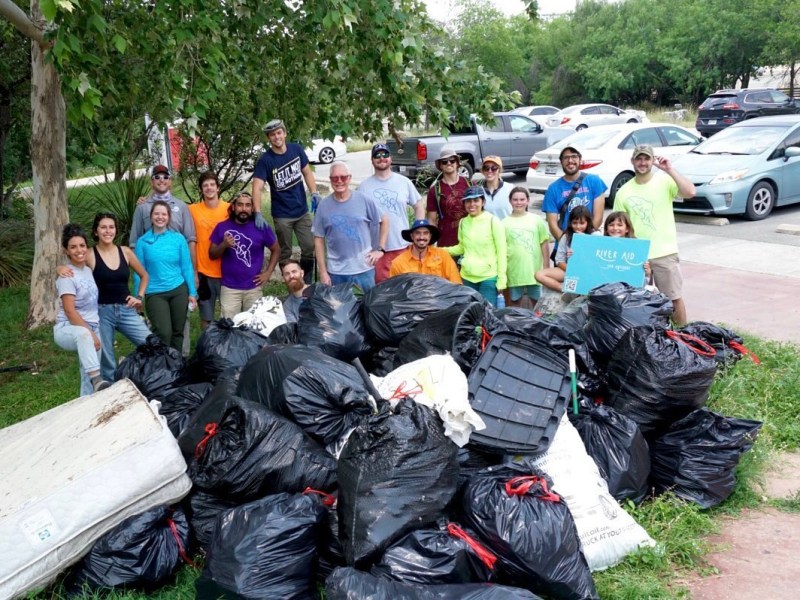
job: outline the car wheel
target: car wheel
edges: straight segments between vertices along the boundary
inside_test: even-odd
[[[470,160],[464,160],[460,165],[458,171],[459,176],[465,177],[470,182],[472,175],[474,172],[474,168]]]
[[[775,199],[776,193],[772,185],[763,181],[757,183],[751,190],[748,197],[745,209],[745,215],[747,219],[755,221],[764,219],[770,214],[775,204]]]
[[[514,174],[519,177],[526,177],[529,169],[525,168],[527,169],[522,169],[513,171]]]
[[[584,130],[588,128],[588,125],[584,124],[581,124],[576,127],[576,131],[580,131]]]
[[[627,171],[619,174],[614,180],[609,191],[608,201],[612,206],[618,191],[623,185],[633,178],[633,173]]]
[[[325,164],[329,164],[333,162],[335,158],[335,152],[333,148],[329,147],[323,147],[319,152],[318,156],[321,163]]]
[[[630,124],[638,123],[639,122],[638,119],[632,118],[625,123]]]

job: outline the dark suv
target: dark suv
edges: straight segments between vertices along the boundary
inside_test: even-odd
[[[799,107],[795,100],[779,90],[771,89],[724,89],[711,94],[698,108],[698,116],[695,126],[703,137],[708,137],[733,124],[744,120],[761,116],[765,116],[797,113]]]

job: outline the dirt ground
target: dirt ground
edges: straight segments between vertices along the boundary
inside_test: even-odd
[[[744,511],[739,517],[726,519],[719,534],[708,539],[715,550],[706,557],[708,566],[717,573],[685,582],[694,600],[725,600],[743,598],[762,598],[772,600],[793,600],[799,597],[800,569],[800,514],[783,512],[765,505],[764,509]],[[765,498],[791,498],[800,492],[800,453],[781,454],[774,463],[781,466],[767,474],[764,490]]]

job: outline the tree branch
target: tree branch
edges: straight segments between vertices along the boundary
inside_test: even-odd
[[[35,25],[24,11],[10,0],[0,0],[0,17],[4,17],[18,30],[26,37],[41,44],[45,44],[44,32]]]

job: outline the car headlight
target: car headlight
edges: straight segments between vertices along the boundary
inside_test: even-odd
[[[728,183],[740,180],[742,178],[749,172],[749,169],[741,169],[739,170],[733,170],[724,172],[719,174],[713,178],[708,182],[709,185],[725,183]]]

